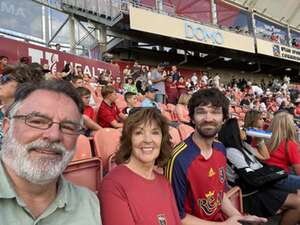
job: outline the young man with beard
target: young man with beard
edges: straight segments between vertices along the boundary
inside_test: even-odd
[[[221,127],[223,122],[228,116],[229,100],[225,97],[221,91],[215,88],[203,89],[193,94],[188,104],[189,114],[192,124],[196,131],[184,141],[175,147],[172,157],[169,161],[166,172],[166,174],[172,185],[183,225],[210,225],[215,224],[240,225],[239,220],[248,220],[260,222],[264,222],[265,218],[260,218],[253,216],[242,216],[238,210],[234,208],[230,201],[226,196],[225,192],[226,176],[226,167],[225,148],[222,143],[215,141],[215,137]]]
[[[81,98],[69,82],[63,81],[43,81],[36,84],[24,84],[18,87],[13,105],[7,111],[3,123],[3,129],[4,133],[2,149],[0,153],[0,224],[15,224],[30,225],[34,224],[47,225],[61,224],[68,225],[97,225],[101,225],[99,203],[95,194],[84,188],[78,187],[68,182],[61,176],[64,170],[74,155],[76,140],[82,129],[82,122],[83,104]]]

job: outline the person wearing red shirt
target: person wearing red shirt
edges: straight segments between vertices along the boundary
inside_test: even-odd
[[[95,113],[93,108],[89,105],[89,101],[91,96],[91,94],[90,90],[84,87],[79,87],[75,89],[78,91],[78,92],[83,102],[84,106],[83,120],[85,129],[85,134],[86,136],[90,136],[94,134],[92,133],[102,128],[94,121],[95,119]]]
[[[101,185],[100,197],[101,207],[101,216],[103,225],[180,225],[181,223],[173,192],[171,186],[165,177],[155,171],[155,167],[162,168],[164,167],[171,153],[171,143],[169,137],[169,128],[167,120],[163,117],[158,109],[154,108],[135,108],[135,111],[131,110],[122,130],[122,136],[120,140],[120,146],[119,150],[116,154],[116,161],[118,166],[113,169],[105,176]]]
[[[300,176],[300,159],[299,144],[296,125],[293,120],[293,116],[287,112],[282,111],[275,115],[271,124],[272,136],[270,141],[268,145],[270,153],[270,159],[266,161],[269,164],[274,165],[283,169],[287,172],[289,172],[289,167],[291,166],[297,175]]]
[[[117,99],[117,95],[116,91],[114,87],[110,85],[103,87],[101,91],[101,95],[103,96],[103,100],[99,108],[97,116],[97,121],[100,126],[103,127],[119,128],[123,127],[123,123],[122,122],[126,117],[118,108],[115,103],[116,99]]]
[[[177,86],[175,82],[173,82],[172,77],[172,75],[169,75],[167,78],[166,82],[165,80],[165,86],[167,98],[167,103],[170,103],[175,105],[177,103],[178,95],[178,91]]]
[[[179,96],[184,93],[187,93],[186,83],[184,77],[181,76],[179,79],[179,81],[177,83],[178,94]]]

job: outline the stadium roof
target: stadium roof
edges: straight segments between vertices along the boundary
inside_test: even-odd
[[[292,27],[297,29],[300,30],[300,1],[298,0],[222,0],[225,2],[231,3],[242,7],[250,10],[252,9],[261,14],[267,17],[280,23],[287,24],[288,24]]]

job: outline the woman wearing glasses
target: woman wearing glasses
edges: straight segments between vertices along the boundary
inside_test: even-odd
[[[166,120],[156,108],[140,108],[137,110],[131,110],[129,117],[125,121],[120,142],[120,148],[116,155],[116,160],[119,165],[110,172],[104,179],[101,187],[101,191],[100,195],[102,219],[104,225],[118,225],[122,224],[131,225],[161,224],[176,225],[181,224],[174,196],[169,182],[161,175],[155,172],[155,167],[163,167],[166,163],[171,152],[171,146],[170,137],[168,131],[168,124]]]

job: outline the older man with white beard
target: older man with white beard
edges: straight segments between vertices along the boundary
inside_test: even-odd
[[[76,141],[78,136],[82,130],[82,120],[83,104],[80,97],[70,83],[62,81],[44,81],[38,84],[25,84],[16,91],[15,101],[8,111],[3,123],[4,138],[0,158],[0,224],[45,225],[65,225],[69,224],[76,225],[82,224],[97,225],[101,224],[99,203],[96,195],[87,189],[75,186],[64,179],[61,175],[74,154]]]

